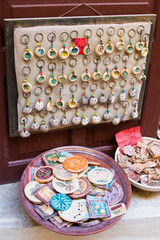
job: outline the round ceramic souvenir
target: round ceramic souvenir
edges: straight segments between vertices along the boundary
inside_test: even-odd
[[[105,51],[105,47],[103,43],[100,43],[96,46],[95,51],[98,56],[99,56],[103,55]]]
[[[60,49],[59,54],[59,58],[63,60],[66,60],[69,56],[69,52],[67,48],[66,49],[65,45],[64,43],[63,48]]]
[[[108,81],[110,79],[111,73],[110,75],[109,71],[106,71],[102,76],[102,80],[104,81]]]
[[[43,185],[35,181],[31,181],[33,182],[30,182],[26,185],[24,189],[24,193],[28,200],[36,204],[41,204],[42,202],[42,201],[38,199],[38,198],[34,196],[34,192],[39,189],[39,188]]]
[[[77,103],[78,104],[76,99],[73,98],[68,101],[68,106],[72,109],[77,107]]]
[[[71,206],[73,200],[68,196],[65,194],[57,193],[59,194],[56,194],[51,198],[50,203],[51,207],[56,210],[59,211],[64,211],[68,210]]]
[[[120,93],[119,99],[120,97],[120,102],[121,102],[125,101],[126,97],[126,95],[125,90],[121,90],[123,91]]]
[[[135,47],[137,51],[142,51],[142,50],[144,47],[144,42],[143,41],[139,41],[137,42]]]
[[[107,96],[103,93],[102,93],[99,99],[99,103],[103,104],[107,102]]]
[[[35,108],[38,112],[39,111],[43,110],[44,106],[44,104],[42,100],[40,99],[36,102],[35,107]]]
[[[131,97],[135,97],[137,93],[136,89],[134,88],[136,87],[132,87],[129,91],[129,96]]]
[[[115,94],[112,93],[109,97],[109,99],[110,103],[114,103],[116,99]]]
[[[74,71],[70,74],[69,79],[71,82],[75,82],[77,80],[78,76],[75,72],[76,71]]]
[[[48,83],[50,87],[52,87],[56,86],[58,82],[56,77],[52,76],[49,80]]]
[[[62,120],[62,125],[64,125],[64,126],[69,124],[69,118],[65,117],[63,117]]]
[[[60,99],[56,101],[56,104],[57,108],[61,109],[65,106],[65,102],[61,99]]]
[[[35,130],[39,129],[40,126],[38,122],[36,121],[34,121],[31,126],[32,131],[33,130]]]
[[[89,102],[90,105],[92,106],[97,104],[98,103],[98,99],[93,95],[95,94],[93,94],[90,99]]]
[[[97,167],[93,169],[88,172],[88,178],[90,181],[91,182],[94,184],[99,185],[104,185],[109,183],[113,180],[114,174],[113,172],[106,168],[101,167]]]
[[[142,73],[140,77],[138,78],[139,82],[142,82],[146,80],[146,76],[142,70]]]
[[[40,46],[35,49],[35,54],[37,57],[41,57],[44,56],[45,52],[45,49],[42,47]]]
[[[117,41],[116,48],[116,49],[120,51],[123,50],[124,46],[124,42],[123,41],[119,41],[118,43]]]
[[[23,54],[23,59],[26,61],[28,61],[32,59],[33,57],[33,55],[31,51],[27,48],[25,52]]]
[[[68,171],[65,169],[64,170],[63,164],[61,164],[57,165],[53,170],[53,173],[55,177],[61,180],[68,181],[73,179],[77,177],[77,174],[76,173],[72,173]]]
[[[130,54],[134,51],[134,47],[133,44],[130,43],[126,48],[126,52],[129,54]]]
[[[88,117],[84,116],[83,115],[81,122],[82,125],[86,125],[90,122],[89,121]]]
[[[58,82],[62,84],[66,82],[67,80],[67,76],[63,74],[61,74],[58,78]]]
[[[75,178],[71,180],[67,181],[63,181],[58,179],[55,177],[54,178],[52,181],[52,185],[55,190],[60,193],[66,194],[70,194],[74,192],[78,189],[79,185],[79,183],[77,179],[78,178]]]
[[[53,127],[58,126],[59,122],[59,119],[57,117],[53,116],[52,117],[49,121],[49,124]]]
[[[84,170],[88,167],[88,162],[86,158],[79,156],[75,155],[77,156],[68,157],[67,160],[66,158],[63,164],[64,167],[67,171],[74,172],[78,173]]]
[[[106,192],[105,197],[107,201],[110,206],[114,205],[118,203],[122,200],[124,193],[122,187],[117,183],[115,183],[112,189],[111,190],[111,191]]]
[[[26,105],[22,110],[23,113],[26,114],[30,114],[32,111],[32,107],[31,107],[28,105]]]
[[[79,185],[78,189],[73,193],[69,195],[71,198],[76,199],[83,198],[88,194],[91,189],[91,184],[86,177],[82,177],[78,179]]]
[[[22,86],[22,91],[26,93],[27,93],[31,92],[32,88],[32,86],[25,78],[24,83],[23,81],[21,88]]]
[[[52,48],[49,49],[47,53],[48,58],[52,60],[56,58],[57,56],[57,50],[56,49],[52,47]]]
[[[111,119],[111,114],[110,110],[107,110],[104,114],[103,116],[104,120],[108,121],[109,120]]]
[[[63,220],[70,222],[77,222],[84,218],[84,215],[85,217],[87,211],[85,203],[85,201],[81,199],[79,200],[73,200],[71,207],[69,209],[65,211],[59,211],[58,213]]]
[[[136,75],[140,73],[141,69],[142,68],[138,65],[137,65],[133,67],[132,72],[132,73]]]
[[[84,48],[83,50],[83,54],[87,56],[91,54],[92,49],[90,45],[91,44],[87,44]]]
[[[95,113],[92,117],[91,121],[92,121],[93,124],[97,124],[101,121],[101,117],[96,114],[98,113]]]
[[[101,77],[101,72],[99,71],[95,71],[92,75],[93,80],[95,80],[95,81],[100,79]]]
[[[124,68],[121,72],[122,79],[123,78],[124,78],[128,76],[129,74],[129,72],[127,68],[125,70]]]
[[[43,167],[39,167],[35,172],[34,175],[34,179],[38,182],[43,183],[50,182],[54,177],[53,172],[53,168],[49,166],[41,166]]]
[[[83,73],[82,72],[81,79],[83,81],[88,81],[89,80],[91,76],[89,72],[87,71]]]
[[[78,55],[79,51],[79,48],[73,44],[72,47],[69,48],[69,51],[70,55],[74,56]]]
[[[25,129],[24,131],[24,129],[20,132],[20,136],[23,138],[29,137],[30,136],[30,132],[29,131]]]
[[[114,79],[118,79],[120,75],[120,72],[118,68],[116,66],[115,68],[112,72],[111,74]]]
[[[141,52],[141,56],[144,57],[146,57],[147,56],[149,51],[148,47],[144,47]]]
[[[120,123],[120,119],[117,114],[112,121],[113,126],[114,125],[118,125]]]
[[[109,41],[105,48],[106,53],[110,54],[114,51],[114,47],[112,43]]]
[[[138,112],[139,111],[135,110],[131,113],[131,117],[134,119],[138,117]]]
[[[88,97],[86,95],[82,95],[81,102],[82,104],[87,105],[89,101]]]
[[[48,126],[43,119],[40,127],[40,128],[42,132],[48,132],[49,131],[49,127]]]
[[[41,73],[36,77],[36,81],[39,83],[44,83],[46,79],[45,75]]]
[[[77,115],[75,115],[72,119],[72,123],[75,125],[77,125],[81,123],[81,118]]]

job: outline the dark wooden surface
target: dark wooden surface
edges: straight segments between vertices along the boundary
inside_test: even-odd
[[[101,151],[113,156],[116,148],[116,144],[114,134],[124,129],[139,125],[141,126],[142,136],[155,137],[157,129],[160,112],[160,96],[159,91],[160,87],[159,74],[160,32],[160,20],[159,16],[160,12],[160,1],[156,0],[138,0],[134,1],[118,0],[99,0],[101,1],[95,0],[90,1],[86,0],[82,1],[78,0],[46,0],[45,2],[42,0],[0,0],[0,7],[0,75],[0,104],[1,102],[0,113],[1,118],[0,127],[0,183],[5,183],[19,180],[22,173],[26,165],[33,158],[43,151],[56,147],[70,145],[76,145],[97,148]],[[9,138],[8,129],[7,98],[6,85],[5,53],[4,30],[4,18],[11,18],[49,17],[70,16],[83,16],[100,15],[145,14],[150,14],[154,13],[158,15],[156,25],[150,61],[149,71],[142,112],[142,116],[140,120],[130,121],[114,126],[110,124],[106,124],[105,126],[100,126],[81,128],[50,133],[33,135],[27,139],[22,139],[18,137],[14,138]]]
[[[28,173],[27,168],[30,167],[38,167],[43,165],[43,162],[41,158],[41,155],[37,157],[27,166],[22,175],[20,183],[20,194],[22,202],[29,215],[36,221],[40,224],[54,232],[60,233],[68,235],[74,235],[78,236],[83,235],[88,235],[100,232],[105,230],[111,227],[119,221],[122,217],[122,216],[104,221],[93,227],[87,228],[82,228],[77,226],[73,226],[65,228],[60,229],[55,226],[48,221],[44,221],[34,210],[33,208],[33,204],[28,201],[24,194],[24,188],[28,181],[27,174]],[[115,171],[115,176],[117,180],[118,183],[122,186],[124,193],[123,200],[122,198],[121,202],[126,204],[126,208],[128,209],[131,198],[132,191],[131,190],[131,186],[129,181],[126,175],[120,166],[110,157],[105,154],[88,148],[71,146],[71,147],[56,148],[55,150],[64,150],[76,155],[76,154],[85,157],[89,161],[100,162],[101,166],[109,169],[114,169]]]

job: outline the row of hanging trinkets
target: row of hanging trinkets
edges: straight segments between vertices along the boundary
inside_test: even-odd
[[[78,55],[80,50],[78,46],[75,45],[74,40],[78,38],[78,32],[75,30],[69,34],[66,32],[62,32],[60,35],[60,41],[63,42],[63,45],[59,52],[54,48],[53,43],[54,42],[56,38],[56,34],[53,32],[49,33],[47,37],[48,40],[51,44],[49,49],[47,52],[47,57],[52,60],[59,56],[60,59],[65,60],[71,56],[69,55],[74,56]],[[119,41],[116,43],[115,48],[111,41],[111,36],[113,36],[115,32],[115,28],[111,27],[107,30],[107,33],[110,37],[107,44],[105,46],[101,38],[104,34],[104,30],[101,28],[98,29],[96,33],[100,40],[99,44],[95,47],[95,51],[98,56],[102,56],[105,52],[109,54],[113,53],[114,50],[122,51],[125,47],[124,41],[123,41],[122,37],[124,36],[125,32],[124,28],[119,28],[117,32],[117,34],[119,37]],[[147,41],[149,40],[149,36],[147,33],[141,34],[144,32],[144,28],[141,24],[137,29],[137,33],[141,36],[140,37],[138,41],[135,45],[135,48],[132,42],[132,38],[135,36],[136,32],[133,28],[128,31],[129,40],[129,44],[127,45],[125,50],[127,54],[129,54],[133,53],[134,49],[140,53],[142,57],[146,57],[149,51]],[[44,56],[46,50],[42,47],[43,35],[42,33],[37,33],[34,37],[36,44],[37,42],[37,48],[36,46],[35,53],[36,57],[40,58]],[[21,38],[21,43],[26,46],[23,56],[24,61],[28,61],[32,60],[34,54],[30,51],[28,46],[29,42],[29,36],[25,33]],[[83,54],[87,56],[91,54],[92,50],[92,48],[89,42],[89,38],[90,39],[92,35],[92,31],[90,29],[86,29],[84,33],[85,38],[86,40],[86,44],[83,49]],[[68,51],[65,43],[68,39],[70,35],[71,43],[71,46]]]

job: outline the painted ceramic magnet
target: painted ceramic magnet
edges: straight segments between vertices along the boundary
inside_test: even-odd
[[[66,194],[70,194],[74,192],[78,189],[79,185],[79,183],[77,179],[77,178],[72,179],[74,180],[64,181],[60,180],[55,177],[52,181],[52,185],[55,190],[60,193]]]
[[[40,126],[38,122],[37,122],[35,119],[31,125],[31,129],[34,130],[38,130]]]
[[[34,207],[34,209],[42,218],[42,219],[46,221],[47,220],[55,215],[56,215],[56,213],[53,208],[44,204],[37,206]]]
[[[79,125],[81,122],[81,117],[78,116],[80,115],[75,115],[72,119],[72,123],[75,125]]]
[[[112,116],[110,110],[107,110],[104,114],[103,116],[104,120],[108,121],[109,120],[110,120]]]
[[[44,122],[46,121],[42,120],[40,128],[42,132],[48,132],[49,130],[49,126]]]
[[[43,202],[35,196],[34,197],[34,192],[42,186],[44,184],[41,184],[35,181],[31,181],[33,182],[30,182],[26,185],[24,189],[24,193],[27,199],[32,202],[36,204],[40,204]]]
[[[132,73],[136,75],[140,73],[141,69],[142,68],[138,65],[137,65],[133,67],[132,72]]]
[[[68,49],[67,49],[65,44],[62,45],[64,46],[60,49],[59,54],[60,59],[65,60],[69,57],[69,53]]]
[[[101,117],[99,115],[98,116],[96,112],[92,117],[91,120],[93,124],[97,124],[101,121]]]
[[[72,226],[70,225],[73,224],[66,221],[64,221],[58,214],[54,216],[49,219],[50,222],[58,228],[62,229],[61,228]]]
[[[53,168],[49,166],[42,166],[40,167],[36,170],[36,171],[34,175],[34,179],[38,182],[43,183],[50,182],[53,178],[54,177],[53,174]]]
[[[51,199],[55,194],[55,192],[50,189],[45,183],[44,185],[39,188],[39,189],[34,192],[34,195],[39,199],[45,204],[48,206],[50,205],[50,201]]]
[[[109,183],[113,180],[114,176],[114,172],[106,168],[101,167],[97,167],[88,172],[88,178],[90,181],[91,182],[94,184],[99,185],[105,185]]]
[[[38,112],[39,111],[43,110],[44,106],[44,104],[42,100],[40,99],[36,102],[35,107],[35,108]]]
[[[121,119],[120,118],[117,114],[112,121],[113,126],[114,125],[118,125],[119,124]]]
[[[125,214],[127,210],[126,211],[126,207],[124,203],[120,203],[115,205],[114,205],[110,207],[111,217],[112,218],[114,218]]]
[[[93,93],[89,101],[89,104],[92,106],[96,105],[98,103],[98,99],[96,98],[94,94]]]
[[[106,44],[105,49],[106,53],[110,54],[114,51],[114,47],[112,43],[111,44],[111,39],[110,41],[109,39],[108,44]]]
[[[54,127],[58,126],[59,122],[59,119],[57,117],[53,116],[52,117],[49,121],[49,124],[53,127]]]
[[[69,195],[71,198],[76,199],[83,198],[88,194],[91,189],[91,185],[89,181],[84,177],[78,179],[79,183],[79,186],[77,190],[73,193]]]
[[[68,210],[71,206],[73,200],[68,196],[65,194],[58,193],[54,195],[51,199],[50,203],[52,208],[56,210],[57,211],[64,211]]]
[[[101,72],[97,70],[98,71],[95,71],[92,75],[93,80],[99,80],[101,77]]]
[[[87,125],[89,122],[88,116],[87,118],[84,114],[81,121],[82,126],[83,125]]]
[[[33,167],[29,167],[27,168],[28,170],[28,182],[32,182],[35,181],[34,178],[34,174],[37,169],[38,168]]]
[[[99,103],[103,104],[107,102],[107,96],[103,93],[102,93],[99,99]]]
[[[124,193],[122,187],[117,183],[115,183],[111,191],[110,192],[106,192],[105,196],[107,201],[110,206],[111,206],[118,203],[119,202],[123,199]]]
[[[74,156],[69,157],[66,159],[65,160],[63,164],[64,167],[67,171],[75,173],[78,173],[84,170],[88,167],[88,162],[86,158],[85,157],[81,157],[81,156],[76,155]]]
[[[74,179],[77,178],[77,173],[73,173],[66,170],[63,166],[63,164],[58,164],[53,170],[54,176],[58,179],[64,181],[69,181]],[[73,155],[62,151],[62,154],[60,151],[60,160],[58,160],[62,162],[62,158],[63,158],[63,162],[64,162],[66,158],[70,157],[74,156]]]
[[[21,88],[22,86],[22,91],[26,93],[27,93],[31,92],[32,88],[32,86],[27,80],[26,78],[24,81],[24,83],[23,81]]]
[[[135,87],[132,87],[129,91],[129,96],[131,97],[135,97],[137,93],[137,89],[136,91]]]
[[[72,154],[66,151],[60,151],[59,154],[59,160],[57,160],[61,163],[63,163],[66,158],[70,156],[74,156]],[[58,178],[58,177],[57,176],[57,178]]]
[[[95,201],[89,201],[88,205],[89,209],[90,218],[93,219],[103,218],[106,217],[110,217],[111,214],[110,213],[109,207],[107,203],[105,201],[101,200],[97,200]]]
[[[113,70],[111,74],[114,79],[118,79],[120,75],[120,72],[117,66],[118,65],[115,65],[115,69]]]

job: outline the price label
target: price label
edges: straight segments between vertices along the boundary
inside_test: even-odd
[[[79,51],[78,55],[82,55],[83,54],[83,50],[86,45],[86,38],[75,38],[74,41],[75,47],[76,45],[79,49]]]

